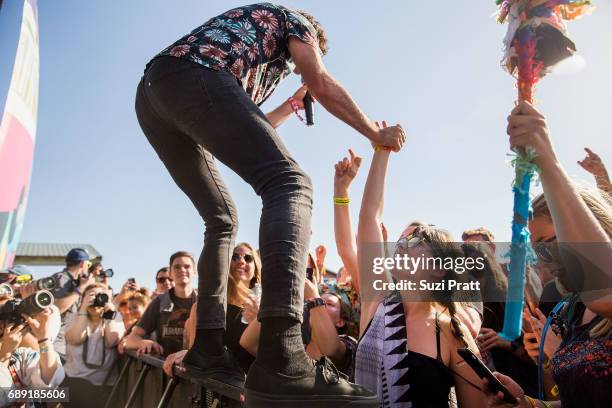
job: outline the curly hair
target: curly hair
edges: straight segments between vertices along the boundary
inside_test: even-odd
[[[301,15],[306,18],[316,31],[317,38],[319,47],[323,55],[327,54],[329,50],[328,43],[328,39],[325,30],[312,14],[304,10],[298,9],[300,10],[295,10]]]

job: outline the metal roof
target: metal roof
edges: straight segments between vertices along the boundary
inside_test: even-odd
[[[36,243],[22,242],[18,244],[14,264],[37,265],[64,265],[66,256],[69,251],[74,248],[81,248],[86,250],[89,254],[91,260],[101,260],[102,256],[91,244],[77,243]]]

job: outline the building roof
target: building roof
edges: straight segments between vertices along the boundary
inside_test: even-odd
[[[88,252],[92,261],[101,261],[102,256],[91,244],[75,243],[36,243],[22,242],[18,245],[15,257],[14,264],[37,265],[65,265],[65,258],[68,252],[74,248],[83,248]]]

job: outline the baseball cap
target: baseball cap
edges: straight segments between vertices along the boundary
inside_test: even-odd
[[[5,269],[0,272],[13,274],[18,276],[27,275],[33,275],[32,271],[26,266],[24,265],[15,265],[13,266]]]
[[[88,254],[87,251],[81,248],[74,248],[70,250],[66,256],[66,263],[71,263],[87,261],[90,259]]]

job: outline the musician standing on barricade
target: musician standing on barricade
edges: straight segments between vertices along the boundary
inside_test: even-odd
[[[292,158],[275,130],[301,103],[305,89],[266,116],[259,107],[272,93],[280,81],[292,72],[300,74],[310,93],[329,112],[368,138],[374,145],[399,150],[406,138],[400,125],[380,130],[359,108],[345,89],[327,71],[320,57],[327,52],[327,38],[319,23],[308,13],[266,3],[236,8],[211,19],[162,51],[148,65],[137,90],[136,109],[139,122],[150,143],[177,184],[190,199],[204,220],[206,227],[203,250],[198,263],[199,285],[197,331],[194,345],[185,357],[184,364],[198,369],[200,374],[228,381],[230,377],[244,379],[241,368],[223,345],[229,263],[238,226],[237,211],[214,162],[217,158],[250,184],[263,201],[259,241],[263,262],[263,295],[259,315],[262,325],[258,355],[247,376],[246,388],[247,406],[288,406],[295,401],[310,401],[318,406],[332,400],[335,408],[357,400],[367,406],[378,404],[369,392],[344,380],[325,362],[314,365],[304,351],[300,327],[303,311],[303,292],[312,203],[312,185],[310,179]],[[331,139],[319,138],[322,145]]]

